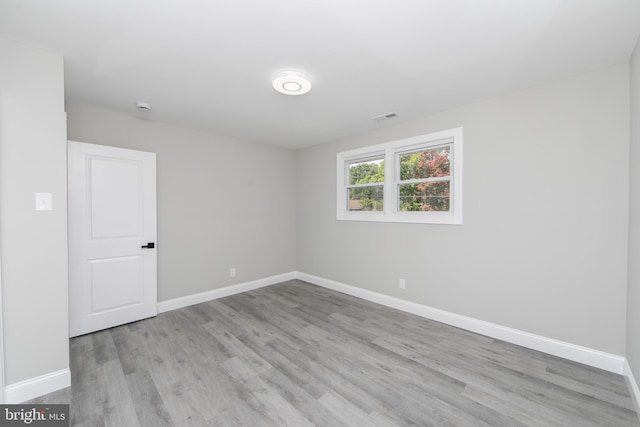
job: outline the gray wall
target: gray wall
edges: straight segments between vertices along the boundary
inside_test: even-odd
[[[70,140],[148,151],[157,153],[158,215],[158,300],[162,301],[248,281],[294,271],[296,259],[295,235],[296,229],[296,179],[295,151],[250,143],[115,113],[89,105],[67,100],[68,134]],[[230,267],[237,268],[237,277],[229,278]]]
[[[631,59],[630,73],[631,95],[631,110],[630,169],[630,210],[629,233],[629,258],[628,281],[627,314],[627,351],[626,356],[631,367],[636,380],[640,382],[640,40]]]
[[[5,380],[7,385],[60,370],[68,368],[68,332],[66,214],[66,143],[64,109],[63,66],[62,57],[0,39],[0,135],[0,252],[2,260],[2,283],[5,362]],[[53,192],[53,210],[46,212],[34,211],[36,192]]]
[[[374,132],[298,151],[298,271],[536,334],[620,355],[625,351],[628,194],[629,94],[628,63],[417,120],[379,129]],[[464,126],[464,224],[460,226],[345,222],[336,220],[336,152],[450,128]],[[398,278],[406,279],[407,290],[398,290]]]

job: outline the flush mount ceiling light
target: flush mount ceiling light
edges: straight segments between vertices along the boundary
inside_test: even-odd
[[[292,95],[296,96],[305,94],[309,92],[311,88],[311,83],[303,73],[295,71],[285,71],[278,74],[273,81],[273,88],[280,93],[287,95]]]

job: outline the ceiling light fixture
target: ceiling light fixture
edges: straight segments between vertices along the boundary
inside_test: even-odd
[[[303,73],[295,71],[285,71],[278,74],[273,81],[273,88],[280,93],[287,95],[291,95],[296,96],[305,94],[309,92],[311,88],[311,83],[307,77]]]

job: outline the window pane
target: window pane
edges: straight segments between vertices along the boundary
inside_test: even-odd
[[[373,183],[384,182],[384,162],[383,158],[374,159],[360,162],[349,163],[349,185]]]
[[[444,177],[450,175],[450,146],[442,146],[422,151],[400,155],[400,180],[418,179],[434,177]]]
[[[348,189],[348,211],[383,211],[383,186],[371,186]]]
[[[399,184],[399,211],[450,211],[450,181],[442,181],[440,182],[433,182],[414,184]]]

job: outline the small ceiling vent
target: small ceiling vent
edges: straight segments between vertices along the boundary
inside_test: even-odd
[[[376,116],[372,118],[373,121],[380,122],[390,119],[398,117],[398,114],[394,112],[390,112],[382,115]]]
[[[145,102],[144,102],[141,101],[136,103],[136,108],[140,111],[150,111],[152,108],[150,104]]]

